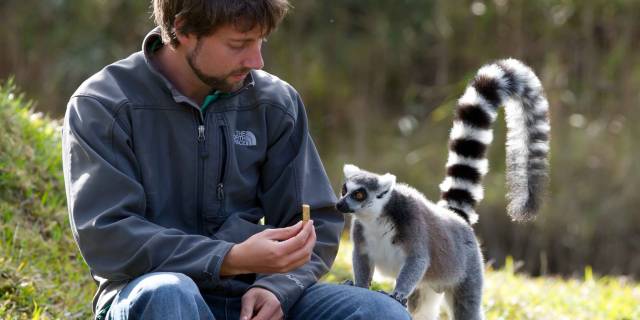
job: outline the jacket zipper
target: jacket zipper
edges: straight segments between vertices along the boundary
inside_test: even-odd
[[[206,144],[206,128],[204,118],[200,112],[199,116],[199,120],[197,130],[198,156],[197,190],[197,201],[196,205],[197,219],[197,229],[199,234],[202,234],[204,232],[203,227],[203,212],[204,172],[204,166],[205,160],[208,156],[208,152]]]
[[[224,200],[225,196],[224,187],[224,178],[226,173],[227,151],[228,146],[227,145],[226,124],[223,115],[218,114],[218,121],[220,133],[220,137],[221,143],[220,142],[221,149],[219,155],[220,159],[220,163],[218,179],[217,188],[216,192],[217,198],[220,203],[220,207],[219,212],[222,216],[225,210]]]

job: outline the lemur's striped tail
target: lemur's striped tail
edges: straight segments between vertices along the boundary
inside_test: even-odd
[[[483,199],[482,177],[488,172],[487,148],[493,139],[492,125],[496,118],[499,105],[504,105],[508,132],[506,144],[507,151],[506,168],[509,204],[508,211],[511,217],[516,220],[525,220],[533,218],[540,206],[544,187],[547,180],[550,127],[547,102],[540,81],[531,69],[518,60],[506,59],[482,67],[457,103],[453,127],[450,134],[449,153],[446,178],[440,185],[441,197],[439,204],[457,213],[470,223],[478,221],[474,206]]]

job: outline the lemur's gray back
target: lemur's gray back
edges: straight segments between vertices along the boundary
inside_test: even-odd
[[[505,59],[482,67],[469,85],[457,104],[453,126],[450,136],[449,154],[446,177],[440,186],[441,198],[439,204],[457,213],[470,223],[478,221],[474,206],[483,199],[482,179],[488,170],[486,151],[493,138],[492,125],[496,118],[499,105],[505,107],[507,127],[507,157],[506,161],[508,194],[509,203],[508,212],[513,219],[524,220],[532,218],[539,208],[547,178],[550,128],[547,103],[540,81],[530,68],[515,59]]]

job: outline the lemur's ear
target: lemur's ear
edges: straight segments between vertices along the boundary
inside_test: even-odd
[[[347,177],[347,179],[360,172],[361,171],[357,166],[350,164],[345,164],[343,168],[343,172],[346,179]]]
[[[392,174],[388,173],[385,174],[381,176],[379,181],[381,186],[381,189],[386,191],[390,190],[395,186],[396,180],[396,176]]]

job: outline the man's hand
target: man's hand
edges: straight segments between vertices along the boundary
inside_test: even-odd
[[[275,295],[268,290],[258,287],[249,289],[244,295],[243,294],[240,320],[282,320],[284,315],[280,303]]]
[[[300,222],[290,227],[285,228],[269,229],[256,234],[240,244],[234,245],[225,257],[221,268],[220,275],[225,276],[249,273],[284,273],[295,269],[307,263],[310,259],[315,245],[316,236],[312,221],[304,223]]]

